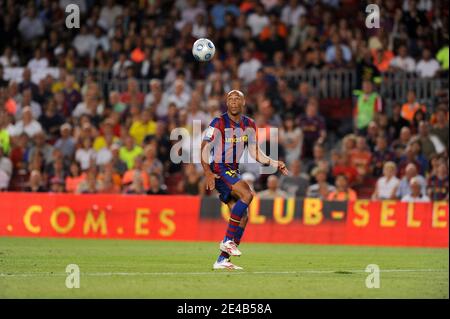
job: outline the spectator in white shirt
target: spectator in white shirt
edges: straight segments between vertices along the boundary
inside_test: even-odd
[[[95,163],[96,157],[96,152],[92,147],[92,142],[90,138],[84,138],[83,143],[83,147],[78,149],[75,154],[75,160],[79,163],[82,170],[86,170],[90,168],[91,164]]]
[[[105,23],[105,27],[108,29],[114,26],[114,22],[116,18],[122,14],[123,10],[122,6],[116,4],[114,0],[107,0],[105,5],[102,8],[100,12],[100,20],[101,20]]]
[[[11,47],[7,46],[4,51],[2,56],[0,56],[0,64],[4,66],[5,67],[11,67],[19,65],[19,59],[17,55],[18,54],[13,53]]]
[[[416,66],[415,62],[413,58],[407,55],[407,48],[405,45],[401,45],[398,49],[398,55],[393,58],[390,63],[390,69],[393,71],[400,70],[402,71],[413,72],[416,70]]]
[[[23,133],[26,133],[28,137],[32,137],[36,134],[42,131],[42,128],[40,123],[33,118],[33,113],[32,115],[31,107],[27,106],[23,108],[22,113],[22,120],[18,121],[11,132],[9,133],[13,136],[19,136]]]
[[[72,43],[76,50],[78,55],[81,57],[85,57],[88,56],[92,57],[92,53],[93,47],[95,50],[97,42],[95,37],[91,32],[90,34],[86,25],[81,25],[80,32],[80,33],[76,35]]]
[[[389,161],[384,164],[383,169],[383,176],[378,179],[376,183],[375,190],[372,196],[372,199],[377,200],[391,199],[395,199],[398,186],[399,186],[400,180],[396,176],[396,170],[397,172],[396,163]]]
[[[253,37],[257,37],[259,35],[266,25],[267,26],[269,23],[269,19],[267,15],[265,14],[263,6],[261,4],[257,4],[255,8],[255,11],[248,16],[247,21],[247,25],[251,28]]]
[[[246,85],[256,79],[256,75],[258,70],[260,69],[262,65],[260,61],[257,59],[252,57],[251,53],[250,51],[246,49],[243,53],[243,57],[244,61],[239,65],[238,70],[238,76]]]
[[[132,61],[128,60],[127,56],[125,52],[121,52],[119,56],[119,59],[113,64],[112,69],[113,77],[118,78],[126,78],[126,71],[128,67],[132,66]]]
[[[430,198],[422,192],[422,186],[420,180],[415,177],[410,180],[410,181],[409,185],[412,193],[404,195],[401,200],[403,202],[430,202]]]
[[[183,80],[179,79],[175,81],[175,88],[174,93],[170,94],[168,98],[168,104],[172,103],[176,103],[177,108],[182,109],[180,108],[185,108],[188,106],[190,99],[190,95],[185,92],[184,88],[185,84]]]
[[[17,108],[15,116],[16,119],[20,119],[22,117],[23,109],[24,107],[29,106],[33,115],[33,119],[34,118],[38,120],[42,113],[42,109],[40,104],[35,101],[32,100],[32,92],[30,88],[28,88],[23,90],[22,96],[22,100],[20,104],[17,104]]]
[[[281,20],[285,25],[289,27],[294,26],[298,23],[300,17],[306,14],[306,10],[301,4],[300,5],[298,0],[290,0],[289,3],[284,6],[281,13]]]
[[[33,59],[29,60],[27,67],[33,72],[38,72],[39,70],[47,68],[49,64],[48,59],[44,56],[42,56],[42,53],[39,47],[35,51]]]
[[[405,195],[410,195],[412,191],[410,186],[410,182],[413,178],[420,183],[421,187],[421,193],[424,194],[426,193],[426,188],[427,184],[425,178],[421,175],[418,174],[417,168],[415,164],[414,163],[410,163],[406,166],[405,171],[405,175],[401,180],[398,187],[397,192],[397,198],[402,199]]]
[[[417,64],[416,68],[416,72],[423,78],[433,78],[440,69],[440,66],[438,62],[433,58],[432,58],[430,49],[427,48],[423,50],[422,58]]]
[[[37,17],[35,9],[33,5],[29,5],[27,9],[26,15],[21,19],[19,23],[18,28],[22,36],[25,41],[32,41],[41,36],[44,35],[45,30],[43,22]]]

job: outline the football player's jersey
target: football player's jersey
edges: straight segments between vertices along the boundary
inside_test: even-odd
[[[246,116],[241,115],[239,122],[234,122],[228,115],[228,113],[224,113],[219,117],[214,118],[207,129],[203,140],[211,142],[212,146],[211,150],[212,160],[211,167],[215,173],[219,173],[224,170],[238,170],[239,160],[248,144],[256,144],[256,126],[253,120]]]

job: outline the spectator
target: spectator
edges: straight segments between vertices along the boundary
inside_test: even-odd
[[[73,161],[70,165],[69,173],[67,177],[65,179],[65,188],[66,192],[70,193],[74,193],[76,192],[78,188],[80,183],[86,179],[86,173],[82,173],[81,170],[80,165],[75,161]]]
[[[142,154],[143,150],[139,145],[135,145],[134,138],[130,136],[126,136],[124,146],[121,147],[119,153],[120,159],[127,164],[128,169],[130,169],[133,167],[135,158],[138,156]]]
[[[445,147],[448,154],[449,142],[449,128],[447,112],[445,108],[445,106],[441,106],[436,109],[435,116],[436,122],[433,126],[430,131],[431,135],[434,135],[438,137],[440,141]]]
[[[114,26],[114,22],[118,16],[119,16],[123,13],[123,9],[122,6],[115,3],[115,0],[107,0],[105,5],[101,7],[100,15],[99,19],[104,23],[104,28],[108,29],[112,28]]]
[[[314,169],[311,175],[316,179],[317,183],[309,186],[307,190],[307,197],[317,198],[324,199],[328,198],[329,194],[335,191],[336,189],[335,187],[327,183],[327,171],[324,170],[319,168],[315,168],[317,169]]]
[[[245,85],[249,85],[252,81],[256,79],[257,72],[261,67],[262,65],[260,61],[252,56],[252,54],[249,49],[245,49],[242,54],[243,60],[241,64],[239,65],[238,72],[239,79],[241,79]]]
[[[301,17],[307,14],[307,12],[304,6],[297,1],[299,0],[290,0],[283,8],[281,12],[281,19],[284,24],[289,27],[292,27],[296,25],[300,18]]]
[[[394,71],[399,71],[414,72],[416,69],[416,64],[413,58],[409,56],[408,55],[408,51],[406,46],[405,45],[401,45],[398,49],[398,55],[394,57],[391,61],[390,66],[390,70],[396,72]]]
[[[299,124],[302,129],[303,133],[303,148],[302,153],[304,158],[312,158],[313,154],[313,147],[316,143],[320,144],[324,143],[326,136],[326,130],[325,121],[323,117],[318,114],[318,102],[316,98],[310,98],[306,107],[305,115],[300,118]]]
[[[47,58],[46,57],[42,55],[42,52],[40,48],[36,48],[38,49],[35,49],[34,58],[30,59],[27,65],[27,66],[33,73],[37,73],[46,68],[49,66],[49,62]]]
[[[178,186],[178,191],[180,194],[191,195],[203,195],[205,192],[205,186],[201,179],[201,176],[197,170],[194,164],[190,163],[184,166],[184,178],[180,182]]]
[[[422,184],[420,180],[416,177],[412,177],[409,183],[410,190],[411,190],[409,194],[404,195],[401,199],[402,202],[428,202],[431,200],[428,196],[423,193],[422,188]]]
[[[137,145],[142,145],[145,137],[149,135],[154,135],[156,131],[156,126],[157,126],[156,122],[153,118],[149,110],[145,109],[141,113],[140,119],[133,121],[133,122],[129,130],[129,135],[133,137]]]
[[[78,149],[75,153],[75,160],[80,164],[81,170],[85,171],[89,169],[94,163],[95,165],[96,156],[96,152],[92,147],[92,142],[90,138],[87,137],[82,140],[82,147]]]
[[[410,183],[413,178],[415,178],[415,182],[419,183],[421,188],[421,194],[425,194],[426,192],[426,181],[424,177],[418,174],[417,168],[415,164],[411,163],[409,163],[406,167],[405,172],[405,176],[401,179],[396,195],[397,198],[402,199],[407,195],[411,195],[411,190]]]
[[[166,191],[162,189],[159,179],[159,178],[155,173],[151,173],[153,174],[150,174],[150,188],[147,192],[148,195],[164,195],[168,193]]]
[[[353,189],[349,188],[347,176],[343,174],[339,174],[341,175],[336,176],[335,185],[335,190],[329,193],[327,199],[331,201],[356,201],[357,199],[357,194]]]
[[[421,111],[426,112],[426,110],[425,106],[416,101],[416,96],[414,91],[410,90],[407,94],[407,102],[402,105],[401,116],[405,119],[409,121],[411,123],[413,123],[414,116],[415,114],[418,110],[423,110]]]
[[[382,111],[382,102],[381,98],[379,94],[373,90],[373,85],[371,81],[365,80],[362,85],[362,93],[358,96],[356,104],[354,111],[354,123],[355,127],[360,134],[365,135],[368,126],[370,122],[374,120],[376,113]]]
[[[183,80],[179,79],[175,81],[175,89],[173,93],[169,95],[167,99],[167,103],[174,103],[177,107],[178,109],[182,109],[187,107],[189,103],[190,99],[190,98],[189,94],[185,92],[185,83]]]
[[[398,103],[395,103],[392,109],[392,115],[389,119],[388,124],[389,137],[393,140],[395,140],[399,138],[401,131],[404,127],[408,127],[410,126],[410,122],[402,117],[402,104]]]
[[[395,159],[395,155],[389,148],[387,138],[382,135],[377,137],[375,150],[372,155],[370,166],[371,166],[372,174],[375,177],[380,177],[383,173],[384,167],[384,163],[396,160]],[[408,130],[408,128],[404,128]]]
[[[120,149],[121,147],[117,144],[113,143],[110,148],[111,153],[112,157],[111,162],[113,164],[114,170],[118,172],[121,175],[123,175],[127,169],[127,163],[120,158]]]
[[[86,175],[86,178],[81,181],[78,185],[78,187],[76,193],[81,194],[94,194],[98,193],[101,189],[102,186],[100,181],[97,178],[96,168],[94,167],[90,169],[89,170]]]
[[[23,16],[19,23],[18,28],[25,42],[36,40],[40,36],[44,35],[45,29],[44,24],[36,14],[36,9],[31,3],[26,10],[26,15]]]
[[[27,106],[23,108],[22,113],[22,119],[18,121],[14,127],[13,131],[15,136],[21,135],[23,133],[27,134],[30,137],[32,137],[38,133],[42,132],[42,128],[39,122],[34,119],[33,116],[32,112],[31,107]]]
[[[350,62],[352,58],[352,54],[350,49],[347,45],[343,44],[338,34],[336,33],[332,35],[331,42],[332,44],[326,49],[325,56],[325,60],[328,64],[329,63],[335,62],[338,54],[342,54],[343,61],[348,62]]]
[[[442,69],[448,72],[449,66],[449,48],[448,44],[444,46],[438,51],[438,52],[436,56],[437,62],[438,60]]]
[[[375,186],[375,190],[372,196],[372,200],[376,200],[395,199],[398,187],[399,187],[400,181],[396,176],[396,172],[397,170],[396,165],[393,161],[389,161],[383,164],[383,176],[378,179]]]
[[[143,168],[143,158],[140,154],[139,156],[135,157],[134,162],[132,169],[128,169],[124,174],[122,179],[122,183],[124,186],[132,184],[131,188],[136,191],[142,189],[142,193],[149,189],[149,178],[147,172]],[[135,178],[135,175],[140,175],[140,178],[138,179]]]
[[[362,182],[366,176],[370,173],[370,166],[372,158],[372,154],[368,149],[366,141],[364,137],[360,136],[356,138],[356,147],[350,151],[350,162],[351,166],[355,168],[357,172],[357,181]]]
[[[111,163],[106,163],[101,167],[101,171],[99,175],[98,174],[98,178],[101,183],[101,188],[100,192],[102,193],[111,194],[116,194],[121,193],[121,176],[117,173],[114,170],[113,164]]]
[[[269,24],[269,19],[267,15],[266,15],[264,11],[264,7],[260,4],[256,4],[255,7],[254,12],[249,14],[247,18],[247,25],[251,28],[252,32],[252,35],[255,37],[259,35],[263,29],[263,28]]]
[[[68,158],[72,158],[75,152],[75,148],[76,144],[74,139],[71,135],[72,126],[68,123],[64,123],[66,124],[61,125],[60,130],[61,137],[58,139],[54,145],[55,148],[59,149],[62,153],[64,157]]]
[[[353,184],[356,180],[358,176],[358,172],[355,167],[352,166],[350,160],[350,154],[346,152],[340,152],[342,153],[338,153],[337,160],[335,164],[332,169],[332,173],[334,177],[339,176],[337,175],[344,174],[348,179],[348,183]]]
[[[65,192],[64,185],[64,180],[56,176],[55,176],[50,179],[50,192],[55,193],[63,193]]]
[[[24,107],[29,106],[31,109],[33,116],[33,118],[37,119],[41,116],[42,112],[41,105],[32,99],[32,93],[31,89],[27,88],[22,91],[22,102],[17,104],[16,113],[15,115],[16,119],[20,119],[22,115],[23,109]]]
[[[267,189],[258,193],[258,197],[262,199],[274,199],[278,197],[286,198],[288,195],[287,193],[279,188],[279,180],[277,176],[275,175],[270,175],[267,180]]]
[[[301,164],[300,160],[296,159],[291,162],[289,166],[290,176],[281,176],[280,181],[280,188],[284,191],[290,196],[295,197],[302,197],[300,198],[306,197],[306,193],[309,185],[309,178],[307,174],[301,173]]]
[[[46,165],[52,162],[52,158],[54,147],[48,143],[47,144],[45,132],[41,131],[40,131],[33,136],[34,145],[29,149],[28,155],[31,159],[36,152],[38,152],[42,155]]]
[[[33,99],[38,96],[38,91],[39,91],[38,87],[32,80],[31,75],[31,71],[28,67],[23,70],[22,76],[22,80],[19,84],[18,88],[20,93],[23,93],[25,90],[30,89],[31,91],[31,99]]]
[[[10,180],[12,176],[13,170],[13,168],[11,160],[4,154],[3,149],[4,148],[0,147],[0,192],[8,189]]]
[[[279,133],[279,142],[283,147],[286,154],[286,164],[289,166],[292,162],[300,159],[303,139],[303,135],[302,131],[300,127],[295,127],[294,117],[288,114],[284,120],[284,124]]]
[[[440,65],[439,64],[436,60],[432,58],[430,49],[426,48],[423,51],[422,55],[422,59],[420,60],[416,66],[416,72],[423,78],[432,78],[437,74],[440,69]]]
[[[27,192],[31,192],[36,193],[45,192],[47,191],[42,184],[42,178],[41,174],[39,170],[32,170],[30,174],[30,178],[27,186],[24,191]]]
[[[446,163],[440,162],[438,165],[436,174],[434,174],[428,179],[427,192],[432,201],[449,201],[449,183],[448,168]]]
[[[58,138],[60,130],[63,125],[65,120],[62,115],[57,112],[56,107],[55,99],[51,99],[46,103],[45,110],[43,113],[38,119],[39,122],[49,136],[51,140],[55,141]]]
[[[435,135],[430,134],[429,124],[422,120],[419,124],[419,131],[417,135],[412,138],[412,141],[418,141],[420,144],[422,153],[427,160],[430,159],[431,155],[435,153],[439,154],[445,151],[445,146],[441,142],[439,138]]]

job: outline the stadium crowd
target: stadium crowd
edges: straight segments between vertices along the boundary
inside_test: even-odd
[[[279,128],[279,155],[288,164],[291,176],[259,176],[256,165],[242,164],[243,177],[261,197],[287,196],[316,197],[333,200],[352,200],[357,198],[398,199],[409,201],[448,200],[448,163],[449,135],[448,100],[441,100],[434,105],[427,105],[416,98],[414,90],[388,110],[378,89],[380,75],[386,72],[416,72],[421,79],[448,75],[448,9],[444,1],[416,0],[393,1],[383,0],[373,1],[382,9],[380,29],[365,28],[365,1],[348,0],[177,1],[49,0],[22,2],[7,0],[0,3],[0,191],[153,194],[205,194],[201,166],[197,164],[177,164],[170,160],[170,149],[177,141],[170,140],[170,131],[181,126],[192,133],[192,120],[201,120],[204,129],[213,118],[225,110],[224,95],[229,89],[241,89],[247,96],[247,113],[254,118],[259,128]],[[284,77],[289,70],[333,70],[353,67],[359,74],[358,92],[354,99],[353,129],[335,143],[328,140],[331,134],[326,118],[321,115],[321,101],[306,81],[292,87]],[[195,63],[191,53],[192,42],[201,37],[209,37],[216,45],[216,56],[211,63]],[[114,79],[126,81],[126,89],[103,92],[94,72],[106,72]],[[80,29],[66,29],[64,8],[70,3],[78,4],[82,15]],[[5,69],[14,67],[24,67],[20,82],[6,79]],[[47,75],[34,84],[33,75],[49,67],[58,67],[59,76]],[[76,68],[86,68],[92,72],[80,79],[75,75]],[[148,94],[142,92],[137,79],[148,81]],[[183,150],[189,152],[192,146],[183,144]],[[260,141],[267,144],[272,137]]]

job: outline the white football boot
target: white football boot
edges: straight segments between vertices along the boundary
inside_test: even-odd
[[[230,259],[225,259],[220,262],[216,261],[213,266],[213,267],[214,270],[221,269],[240,270],[244,269],[243,268],[239,266],[235,265],[228,260]]]
[[[219,246],[221,251],[225,252],[231,256],[240,256],[241,254],[241,253],[237,247],[236,243],[232,240],[229,240],[225,242],[222,241]]]

